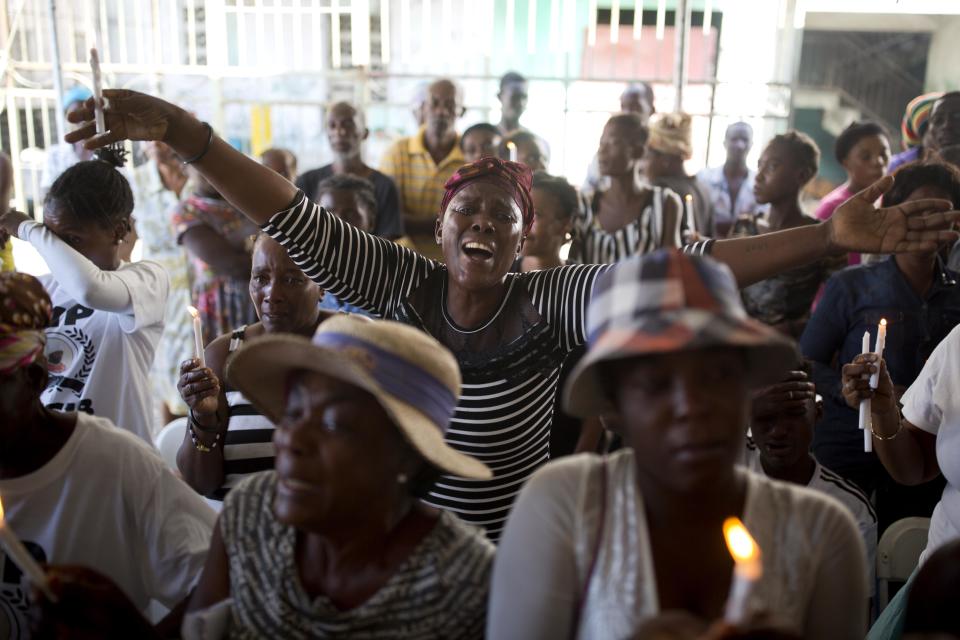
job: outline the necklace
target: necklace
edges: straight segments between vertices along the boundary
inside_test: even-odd
[[[444,280],[442,285],[441,308],[442,316],[448,327],[461,334],[474,334],[486,329],[496,320],[503,310],[512,290],[515,279],[511,278],[506,292],[499,307],[489,320],[479,327],[467,330],[460,327],[450,318],[447,312],[447,291],[446,280]]]

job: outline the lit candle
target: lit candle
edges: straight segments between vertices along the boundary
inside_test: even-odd
[[[885,319],[881,319],[878,328],[878,332],[875,352],[880,360],[882,358],[885,345],[885,341],[887,329],[887,322]],[[879,380],[879,361],[878,363],[878,369],[870,378],[870,387],[875,390],[878,386]]]
[[[196,308],[188,304],[187,309],[192,318],[193,327],[195,342],[195,354],[200,363],[200,367],[205,367],[205,361],[202,334],[202,329],[199,312]]]
[[[20,541],[16,535],[5,522],[2,502],[0,502],[0,543],[9,559],[16,565],[31,583],[42,591],[51,602],[57,602],[57,598],[50,590],[44,570],[30,554]]]
[[[762,575],[761,553],[758,546],[742,522],[736,516],[724,520],[723,532],[728,549],[735,562],[732,582],[726,605],[724,619],[731,624],[739,627],[748,621],[748,601],[755,584]]]
[[[95,102],[94,110],[95,112],[96,134],[106,133],[105,120],[103,109],[102,86],[98,52],[95,47],[90,49],[90,63],[93,80],[93,90]]]
[[[506,144],[509,151],[509,158],[511,162],[517,162],[518,155],[516,143],[509,141]]]

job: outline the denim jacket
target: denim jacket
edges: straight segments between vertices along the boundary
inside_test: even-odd
[[[815,432],[814,449],[817,459],[827,467],[839,472],[868,463],[874,456],[863,452],[863,439],[858,427],[858,412],[846,405],[841,393],[841,368],[861,352],[863,332],[869,330],[871,351],[875,349],[878,323],[883,317],[888,323],[884,358],[894,385],[908,387],[913,383],[933,349],[960,321],[960,284],[956,284],[957,272],[936,270],[930,290],[922,297],[915,293],[898,267],[894,257],[877,263],[849,268],[829,277],[822,297],[800,340],[802,354],[814,362],[814,381],[824,400],[824,415]]]

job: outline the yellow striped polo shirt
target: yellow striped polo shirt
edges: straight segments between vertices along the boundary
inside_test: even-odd
[[[399,139],[386,151],[381,161],[380,171],[393,178],[399,190],[404,218],[433,220],[437,217],[444,192],[444,183],[464,162],[459,142],[459,133],[451,151],[439,164],[435,163],[424,143],[425,128],[421,127],[416,135]],[[442,260],[442,255],[432,234],[416,235],[408,230],[407,235],[411,238],[419,252],[429,258]]]

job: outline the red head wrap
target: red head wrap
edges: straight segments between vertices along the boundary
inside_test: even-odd
[[[43,352],[46,340],[44,330],[50,323],[52,312],[50,299],[39,281],[29,275],[13,272],[0,273],[0,374],[7,375],[34,362]]]
[[[532,171],[525,165],[515,162],[505,161],[495,157],[485,157],[473,163],[463,166],[446,181],[445,186],[446,191],[442,200],[440,214],[442,216],[450,202],[457,193],[469,184],[476,181],[484,181],[493,183],[507,191],[518,205],[522,214],[524,234],[528,231],[534,220],[534,210],[530,192],[532,185]]]

